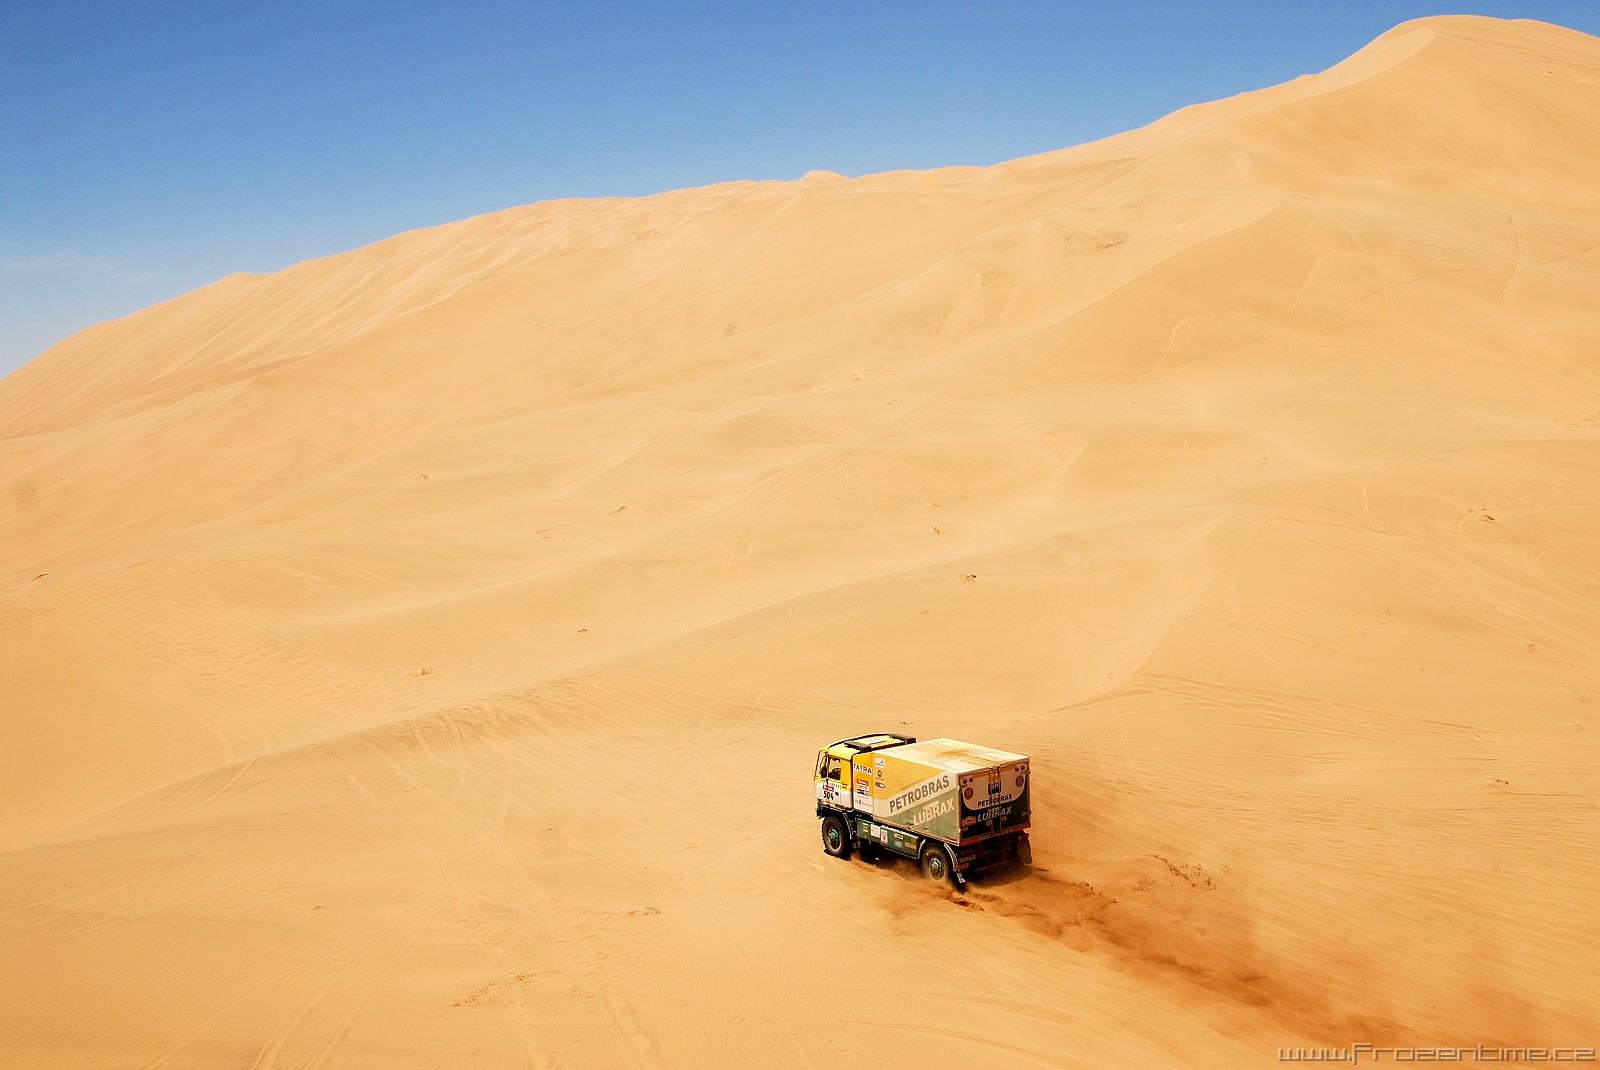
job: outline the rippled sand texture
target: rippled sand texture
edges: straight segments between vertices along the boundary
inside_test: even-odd
[[[1541,24],[1458,17],[1406,23],[1329,72],[1182,112],[1118,137],[993,167],[733,183],[639,199],[540,203],[417,232],[263,277],[238,276],[71,338],[0,383],[0,1064],[23,1067],[813,1067],[853,1058],[882,1066],[1135,1067],[1276,1065],[1279,1045],[1597,1043],[1600,985],[1600,40]],[[1035,872],[952,898],[900,868],[824,857],[811,810],[810,764],[819,743],[876,729],[968,738],[1036,756]]]

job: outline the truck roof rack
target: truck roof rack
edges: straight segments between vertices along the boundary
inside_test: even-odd
[[[829,746],[847,745],[860,752],[869,752],[887,747],[915,743],[917,738],[896,733],[870,733],[837,741]]]

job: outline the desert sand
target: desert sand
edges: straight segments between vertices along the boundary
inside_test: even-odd
[[[421,231],[265,276],[236,276],[64,341],[0,383],[0,1066],[161,1068],[942,1066],[1265,1067],[1290,1045],[1597,1045],[1600,1035],[1600,40],[1540,23],[1453,16],[1403,24],[1329,71],[1179,113],[1113,138],[992,167],[731,183],[644,198],[545,202]],[[899,866],[825,857],[812,810],[811,763],[820,744],[872,729],[971,739],[1035,757],[1034,868],[954,894]]]

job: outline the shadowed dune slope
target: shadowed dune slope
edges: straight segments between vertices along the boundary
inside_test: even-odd
[[[432,228],[262,277],[237,276],[67,340],[0,383],[0,1063],[40,1067],[812,1066],[859,1054],[893,1066],[990,1060],[1035,1067],[1274,1065],[1287,1044],[1580,1044],[1600,1042],[1600,713],[1600,40],[1540,23],[1453,16],[1404,24],[1330,71],[1182,112],[1118,137],[991,167],[726,184],[640,199],[546,202]],[[809,766],[819,743],[876,728],[972,738],[1036,757],[1035,871],[948,896],[892,866],[824,858],[811,814]]]

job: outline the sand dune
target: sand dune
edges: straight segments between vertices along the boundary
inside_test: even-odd
[[[1600,40],[1542,24],[1454,16],[1404,24],[1330,71],[1177,114],[1122,136],[998,166],[719,185],[640,199],[540,203],[434,228],[262,277],[238,276],[69,339],[0,382],[0,985],[0,1064],[35,1067],[506,1067],[918,1065],[1275,1066],[1280,1045],[1600,1043],[1600,706]],[[898,868],[825,858],[810,810],[809,762],[819,743],[876,728],[971,738],[1035,755],[1035,871],[948,896]]]

